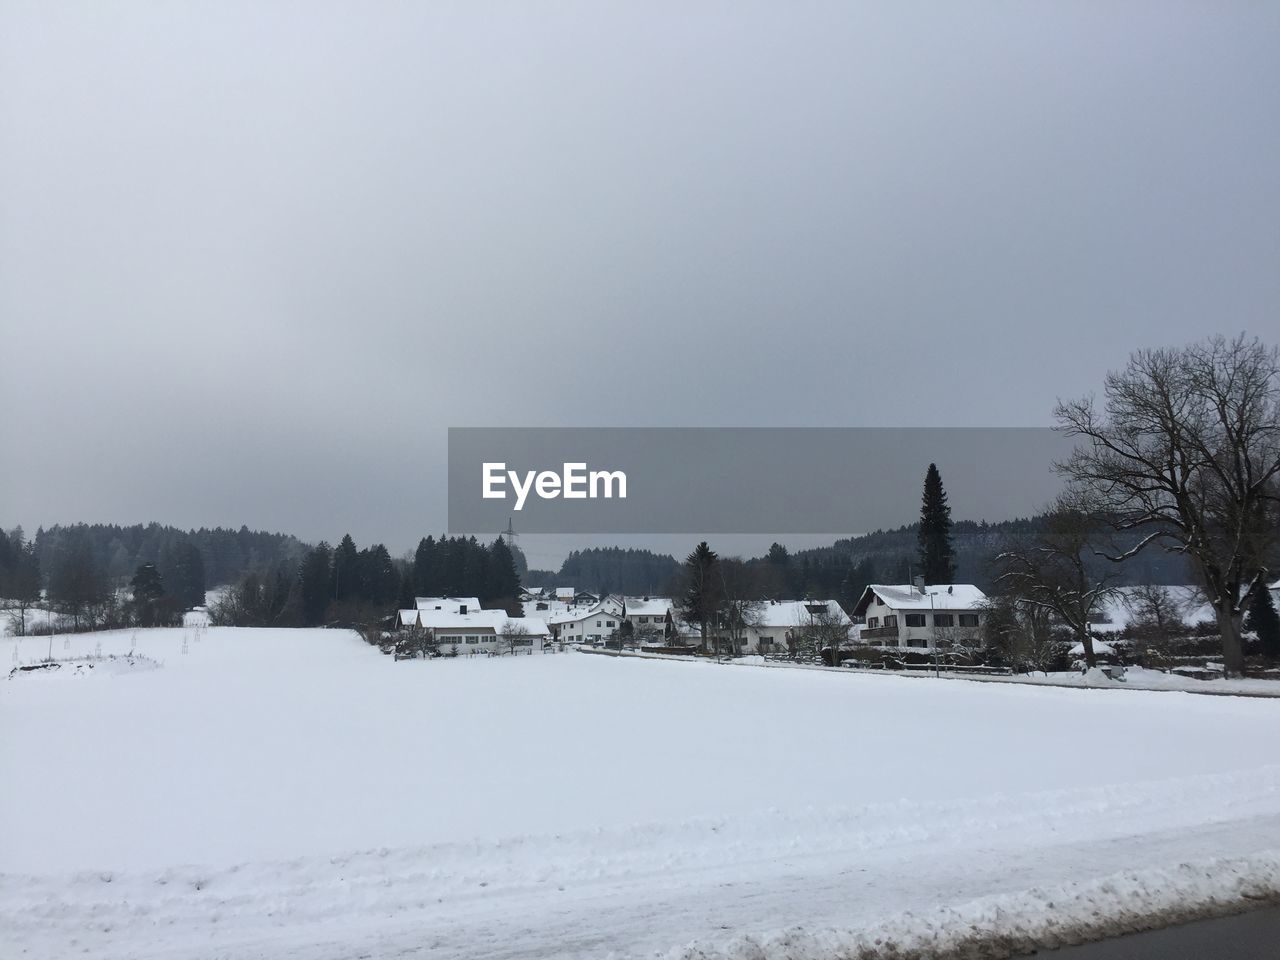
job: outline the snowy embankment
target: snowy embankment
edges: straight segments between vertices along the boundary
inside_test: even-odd
[[[1112,894],[1134,879],[1089,885],[1120,870],[1165,881],[1196,876],[1197,891],[1229,899],[1247,876],[1254,894],[1274,878],[1275,857],[1264,852],[1280,835],[1280,705],[1272,701],[932,682],[826,671],[728,670],[711,665],[577,655],[396,663],[341,631],[206,630],[140,631],[136,650],[160,668],[84,682],[62,671],[31,671],[0,684],[0,925],[12,956],[346,958],[358,954],[473,956],[746,955],[781,936],[801,958],[882,930],[941,940],[964,929],[1038,930],[1101,905],[1100,924],[1160,912],[1158,896]],[[58,657],[128,652],[128,633],[55,642]],[[0,640],[0,651],[23,662],[45,656],[48,642]]]
[[[1280,854],[1279,850],[1237,859],[1216,859],[1169,868],[1122,872],[1088,882],[993,896],[921,913],[903,913],[858,930],[842,929],[810,930],[798,927],[763,935],[745,935],[720,943],[693,943],[670,952],[665,960],[764,960],[773,956],[794,960],[878,960],[940,960],[972,958],[987,960],[1025,956],[1039,951],[1232,914],[1280,902]]]

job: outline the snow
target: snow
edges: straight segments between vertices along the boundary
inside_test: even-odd
[[[20,673],[0,685],[0,917],[9,956],[348,958],[352,956],[686,956],[690,942],[709,956],[754,956],[742,945],[790,936],[812,955],[871,930],[948,930],[964,918],[1045,917],[1046,899],[1117,873],[1152,892],[1187,869],[1206,888],[1269,876],[1263,839],[1280,836],[1280,703],[1268,700],[909,679],[833,670],[731,669],[713,664],[578,654],[397,662],[342,630],[138,630],[137,653],[156,668],[86,680],[67,670]],[[68,659],[128,654],[133,631],[55,639],[55,656]],[[47,654],[46,638],[3,639],[0,655],[30,664]],[[1115,737],[1116,750],[1096,750],[1099,730]],[[1232,868],[1202,864],[1211,857],[1234,858]]]
[[[910,584],[898,585],[873,584],[867,587],[858,605],[859,610],[863,609],[863,602],[871,594],[878,596],[883,604],[895,610],[908,610],[927,611],[932,609],[951,611],[979,609],[987,600],[986,595],[973,584],[946,584],[928,585],[923,594]]]
[[[1115,656],[1116,652],[1115,648],[1110,644],[1100,640],[1094,640],[1092,644],[1094,654],[1098,656]],[[1068,650],[1068,655],[1072,657],[1083,657],[1085,654],[1085,649],[1083,643],[1077,643]]]
[[[751,619],[758,622],[758,627],[795,627],[812,623],[815,617],[828,616],[833,624],[850,624],[849,618],[835,600],[809,600],[807,601],[773,601],[762,603],[752,610]]]
[[[1120,632],[1133,620],[1135,594],[1141,588],[1127,586],[1117,588],[1114,595],[1103,600],[1097,621],[1091,625],[1096,632]],[[1215,621],[1215,613],[1204,597],[1203,590],[1193,585],[1172,585],[1164,588],[1179,610],[1180,617],[1186,625]]]
[[[666,960],[758,960],[781,955],[793,960],[825,960],[832,957],[917,957],[921,958],[1014,957],[1102,938],[1242,912],[1263,903],[1274,903],[1280,890],[1280,856],[1279,852],[1232,860],[1220,859],[1180,864],[1173,868],[1121,872],[1090,882],[983,898],[955,907],[945,907],[920,915],[906,912],[861,930],[809,930],[797,927],[761,936],[741,936],[721,944],[694,943],[669,953]]]
[[[943,679],[961,679],[973,682],[1056,686],[1067,687],[1096,687],[1153,691],[1173,691],[1198,694],[1280,697],[1280,679],[1242,678],[1202,680],[1192,677],[1134,666],[1126,666],[1123,681],[1111,679],[1099,668],[1083,673],[1076,671],[1024,674],[1009,676],[996,675],[955,677],[944,674]],[[1207,664],[1206,669],[1214,668],[1214,664]]]
[[[626,597],[624,600],[627,617],[640,616],[653,616],[664,617],[671,613],[673,606],[673,600],[669,598],[649,597]]]

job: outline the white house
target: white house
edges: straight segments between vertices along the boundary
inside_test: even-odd
[[[527,649],[532,652],[540,652],[551,634],[545,622],[537,618],[512,618],[504,610],[485,610],[468,608],[464,611],[445,608],[430,607],[417,610],[416,622],[408,625],[430,632],[440,653],[461,655],[492,652],[513,645],[517,649]]]
[[[475,597],[415,597],[415,606],[420,610],[442,610],[465,613],[469,611],[477,611],[481,609],[479,599]]]
[[[807,635],[839,633],[842,639],[847,635],[853,623],[835,600],[801,600],[797,601],[766,601],[754,606],[747,611],[745,618],[748,622],[744,630],[744,649],[753,652],[783,651],[798,643]]]
[[[861,642],[882,646],[933,649],[936,643],[940,646],[977,641],[987,595],[973,584],[943,584],[920,587],[915,585],[873,585],[867,587],[855,607],[854,616],[865,621],[858,631]]]
[[[641,598],[623,598],[625,618],[633,628],[633,637],[640,640],[650,637],[667,637],[671,634],[673,601],[669,598],[645,597]]]
[[[547,623],[553,637],[560,642],[577,643],[592,643],[604,641],[615,632],[622,620],[623,606],[619,598],[608,597],[587,608],[566,608],[547,617]]]
[[[472,597],[415,597],[415,609],[397,611],[397,626],[404,628],[418,626],[418,611],[442,611],[463,614],[482,610],[478,598]]]

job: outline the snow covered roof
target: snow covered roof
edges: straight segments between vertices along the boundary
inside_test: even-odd
[[[557,587],[555,590],[555,595],[558,600],[572,600],[575,595],[575,589],[572,587]]]
[[[507,629],[523,628],[529,635],[545,635],[549,632],[544,621],[537,618],[513,618],[503,610],[469,610],[467,614],[461,614],[456,611],[432,609],[421,609],[417,611],[419,625],[425,629],[475,630],[491,630],[496,634],[501,634]],[[512,628],[507,628],[507,624],[511,624]]]
[[[626,612],[627,616],[664,616],[669,613],[673,605],[673,601],[669,598],[624,598]]]
[[[1102,656],[1114,656],[1116,652],[1114,647],[1103,641],[1095,639],[1092,644],[1095,655]],[[1074,657],[1084,656],[1085,652],[1084,647],[1082,643],[1077,643],[1069,649],[1068,655]]]
[[[796,627],[813,623],[815,618],[829,617],[832,623],[849,624],[849,619],[835,600],[804,600],[802,601],[770,601],[761,604],[753,610],[761,627]]]
[[[418,616],[418,609],[410,609],[408,610],[399,610],[397,616],[397,622],[399,626],[411,626],[416,624]]]
[[[547,623],[560,623],[573,622],[601,616],[617,617],[621,615],[622,603],[617,597],[608,597],[592,606],[568,607],[552,611],[544,614]]]
[[[478,598],[472,597],[415,597],[415,604],[418,610],[451,610],[456,613],[464,605],[468,611],[480,610],[481,606]]]
[[[864,614],[873,597],[878,597],[883,604],[895,610],[927,610],[931,609],[947,611],[976,609],[983,605],[987,599],[985,593],[973,584],[939,584],[925,586],[923,594],[912,584],[896,585],[872,584],[866,588],[854,611],[858,615]]]
[[[1093,622],[1094,630],[1117,631],[1123,630],[1135,617],[1135,612],[1142,609],[1140,593],[1143,587],[1123,586],[1102,601],[1098,613]],[[1200,587],[1192,585],[1168,585],[1161,588],[1171,602],[1170,611],[1187,624],[1194,624],[1201,621],[1214,619],[1214,612],[1207,602]]]

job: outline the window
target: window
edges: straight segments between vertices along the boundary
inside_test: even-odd
[[[975,613],[963,613],[959,615],[959,625],[963,627],[975,627],[979,626],[979,615]]]
[[[927,647],[927,641],[922,638],[913,638],[908,640],[908,646],[913,647]]]
[[[609,619],[606,623],[606,627],[610,628],[614,628],[616,626],[615,621]]]
[[[890,615],[885,617],[884,622],[884,626],[887,628],[896,628],[898,625],[898,620],[897,615]]]
[[[909,613],[905,615],[905,625],[908,627],[922,627],[926,625],[926,619],[924,613]]]
[[[870,628],[874,628],[878,627],[879,621],[879,617],[869,617],[867,620],[867,626]]]
[[[949,613],[934,614],[934,625],[938,627],[950,627],[954,626],[954,615]]]
[[[598,620],[596,622],[596,627],[599,628],[602,626],[602,622]]]

